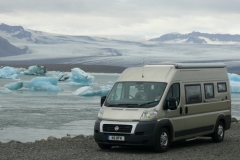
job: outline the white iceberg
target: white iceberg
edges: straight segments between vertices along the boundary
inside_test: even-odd
[[[85,72],[79,68],[75,68],[71,69],[70,79],[71,81],[72,82],[68,82],[72,85],[91,85],[93,82],[94,78],[95,77]]]
[[[18,72],[15,68],[6,66],[7,67],[0,68],[0,78],[6,78],[17,79],[18,77]]]
[[[47,72],[46,67],[42,66],[34,65],[35,66],[30,66],[27,70],[23,72],[25,75],[42,75],[40,76],[46,75]]]
[[[11,90],[10,90],[7,88],[0,87],[0,94],[7,94],[12,93]]]
[[[80,88],[73,92],[74,95],[83,96],[106,96],[108,94],[112,87],[111,85],[109,85],[105,86],[95,87],[95,88],[91,86],[85,86]]]
[[[58,74],[53,75],[58,78],[58,81],[65,81],[69,79],[70,77],[71,76],[67,73],[59,72],[56,73]]]

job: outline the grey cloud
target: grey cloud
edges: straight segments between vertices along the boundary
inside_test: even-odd
[[[52,1],[46,0],[37,1],[31,0],[0,0],[0,12],[13,12],[17,11],[42,12],[72,12],[79,13],[103,15],[114,16],[118,16],[130,14],[135,15],[151,15],[151,12],[155,13],[171,11],[178,12],[189,10],[190,11],[203,11],[225,13],[240,13],[240,0],[210,0],[212,1],[206,0],[197,1],[189,0],[50,0]],[[155,14],[151,16],[156,16]]]

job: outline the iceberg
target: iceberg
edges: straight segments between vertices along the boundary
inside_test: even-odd
[[[100,94],[100,90],[98,91],[94,91],[93,87],[91,86],[86,86],[82,87],[78,89],[74,92],[73,93],[74,95],[83,96],[96,96]]]
[[[108,94],[112,87],[111,85],[106,85],[108,86],[101,86],[96,89],[93,88],[95,87],[89,86],[85,86],[80,88],[73,92],[74,95],[83,96],[106,96]]]
[[[240,82],[240,75],[233,73],[228,73],[229,80],[232,81]]]
[[[10,90],[17,90],[22,88],[23,86],[23,82],[16,82],[12,83],[4,85],[4,87],[8,88]]]
[[[4,78],[17,79],[18,77],[18,72],[15,68],[6,66],[7,67],[0,68],[0,78]]]
[[[112,89],[112,85],[109,85],[105,86],[100,86],[101,90],[101,96],[107,96],[111,89]]]
[[[21,82],[16,82],[8,84],[5,85],[5,87],[11,90],[17,90],[25,88],[34,90],[39,91],[49,91],[58,92],[63,90],[57,86],[58,79],[54,77],[35,77],[37,78],[33,78],[31,81]]]
[[[57,86],[58,79],[54,77],[35,77],[37,78],[33,78],[30,82],[23,82],[23,87],[26,88],[32,89],[35,90],[49,91],[53,91],[58,92],[63,90]]]
[[[240,75],[239,75],[232,73],[228,73],[228,75],[230,82],[231,93],[240,93]]]
[[[91,85],[93,82],[94,78],[95,77],[85,72],[79,68],[73,68],[72,70],[71,68],[70,80],[71,80],[70,84],[73,85]]]
[[[57,75],[54,76],[58,77],[58,81],[64,81],[68,80],[70,76],[69,75],[68,73],[59,72]]]
[[[240,82],[232,81],[230,81],[230,85],[231,93],[240,93]]]
[[[11,93],[11,90],[7,89],[9,88],[4,88],[0,87],[0,94],[7,94]]]
[[[46,75],[47,72],[46,67],[42,66],[34,65],[35,66],[30,66],[27,70],[23,72],[25,75],[42,75],[40,76]]]

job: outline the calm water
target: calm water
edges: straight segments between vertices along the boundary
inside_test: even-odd
[[[0,142],[7,142],[11,140],[15,140],[23,142],[32,142],[36,140],[45,139],[50,136],[54,136],[60,138],[69,134],[73,136],[81,134],[88,135],[93,134],[93,128],[95,120],[96,120],[98,111],[100,107],[100,97],[96,96],[92,97],[86,97],[76,96],[71,93],[81,87],[79,86],[71,86],[66,82],[59,82],[58,86],[65,90],[63,92],[55,93],[43,91],[14,91],[9,94],[0,94]],[[94,84],[99,85],[106,85],[113,84],[120,74],[90,74],[95,76]],[[240,120],[240,94],[232,94],[232,115]],[[15,81],[16,80],[0,79],[0,87],[3,87],[4,85]],[[22,81],[30,81],[35,76],[20,76]],[[47,75],[51,77],[51,74]]]

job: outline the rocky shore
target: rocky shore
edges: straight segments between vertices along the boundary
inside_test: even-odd
[[[126,160],[131,159],[148,159],[146,160],[155,159],[167,160],[174,159],[182,160],[191,159],[204,159],[213,160],[217,159],[220,160],[224,159],[228,160],[239,159],[240,135],[240,124],[237,119],[232,119],[232,124],[231,129],[225,132],[225,138],[223,142],[219,143],[213,143],[211,138],[198,138],[195,140],[184,142],[179,142],[173,143],[168,152],[164,153],[157,153],[153,152],[150,148],[137,148],[113,147],[112,149],[104,150],[99,149],[92,135],[86,137],[82,135],[73,138],[69,137],[65,137],[58,139],[54,137],[50,137],[46,140],[43,139],[32,142],[23,143],[16,141],[11,141],[7,143],[0,143],[0,160],[17,160],[15,159],[24,160],[47,160],[62,159],[66,160],[75,159],[80,159],[84,160],[89,159],[100,159],[107,160],[122,159]]]

